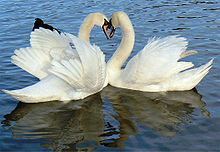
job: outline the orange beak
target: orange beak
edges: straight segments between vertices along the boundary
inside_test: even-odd
[[[108,25],[103,25],[102,27],[103,31],[105,34],[107,39],[109,39],[110,38],[108,32]]]
[[[112,26],[111,25],[110,38],[112,38],[115,32],[115,28]]]

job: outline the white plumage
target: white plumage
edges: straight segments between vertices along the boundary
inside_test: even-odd
[[[99,92],[103,87],[107,85],[106,72],[106,68],[105,57],[100,48],[87,42],[80,39],[72,35],[67,33],[63,33],[59,34],[58,32],[40,28],[31,33],[31,47],[25,48],[20,49],[15,51],[16,55],[12,56],[12,62],[21,68],[40,79],[39,82],[31,86],[21,89],[11,91],[3,90],[5,92],[9,94],[20,101],[29,103],[50,101],[53,100],[61,100],[61,101],[82,99],[92,94]]]
[[[56,31],[51,31],[46,29],[40,28],[42,29],[38,29],[31,33],[30,40],[31,47],[24,48],[18,49],[20,50],[15,50],[15,55],[12,56],[12,63],[13,63],[26,71],[40,79],[44,78],[44,77],[48,76],[48,70],[51,66],[51,63],[52,59],[60,60],[63,56],[65,50],[71,50],[70,44],[71,43],[71,39],[63,33],[61,33],[61,35]],[[72,54],[76,54],[75,50],[70,52],[72,52]]]
[[[143,91],[153,92],[164,91],[172,91],[189,90],[196,86],[201,80],[209,71],[212,66],[213,59],[206,64],[196,68],[187,70],[195,65],[190,62],[179,61],[180,59],[198,52],[194,51],[186,51],[187,45],[188,43],[185,38],[178,36],[170,36],[163,38],[153,38],[149,40],[147,45],[136,55],[129,61],[124,69],[121,69],[121,67],[126,60],[130,54],[133,48],[135,37],[133,28],[131,23],[127,15],[123,12],[117,12],[112,15],[112,24],[115,29],[119,24],[123,33],[123,37],[121,43],[119,47],[114,54],[107,64],[108,78],[110,84],[115,87],[124,88]]]

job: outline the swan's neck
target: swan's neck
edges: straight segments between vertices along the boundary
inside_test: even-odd
[[[123,37],[119,47],[118,48],[111,58],[108,62],[107,66],[108,70],[113,71],[120,71],[124,63],[127,59],[131,53],[133,49],[135,39],[135,35],[133,27],[129,18],[127,17],[129,16],[121,16],[119,19],[119,24],[123,34]]]
[[[80,25],[80,29],[78,35],[79,38],[88,42],[90,42],[90,33],[95,24],[94,19],[95,16],[94,15],[90,15],[86,17],[83,22],[81,26]]]

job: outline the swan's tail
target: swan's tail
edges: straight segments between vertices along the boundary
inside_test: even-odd
[[[54,76],[50,76],[43,79],[37,83],[27,87],[20,89],[10,91],[6,90],[1,90],[4,92],[10,95],[14,98],[25,103],[36,103],[50,101],[56,100],[60,100],[70,88],[68,84],[64,81]]]
[[[26,87],[26,88],[14,90],[11,91],[7,90],[2,90],[3,92],[8,94],[14,98],[22,102],[27,103],[34,103],[45,102],[41,100],[41,101],[36,97],[31,96],[31,94],[28,94],[26,91],[31,88]]]
[[[179,73],[172,77],[171,78],[169,81],[169,91],[178,90],[190,90],[196,86],[208,73],[212,66],[213,60],[215,59],[211,59],[209,62],[204,65],[200,66],[200,67],[189,70],[182,72]]]

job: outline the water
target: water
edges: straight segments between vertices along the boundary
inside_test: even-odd
[[[213,67],[208,75],[198,85],[195,90],[180,92],[156,93],[148,93],[114,88],[109,86],[99,93],[80,101],[75,101],[65,104],[57,101],[39,104],[23,104],[0,91],[0,118],[1,124],[0,151],[72,151],[76,150],[81,151],[159,151],[211,151],[220,150],[220,94],[219,90],[220,84],[220,62],[219,58],[220,42],[220,2],[216,0],[192,0],[183,1],[179,0],[171,1],[162,0],[154,1],[87,1],[44,1],[40,0],[26,1],[17,0],[7,1],[1,0],[0,7],[0,89],[18,89],[36,83],[37,79],[14,65],[10,61],[15,49],[29,46],[29,38],[35,17],[39,17],[55,27],[76,35],[82,20],[90,13],[103,11],[109,18],[113,12],[121,10],[126,12],[132,21],[135,30],[136,38],[133,55],[143,48],[146,44],[148,39],[154,36],[163,37],[170,35],[181,35],[187,38],[189,42],[188,50],[196,50],[200,53],[184,59],[192,62],[197,66],[208,62],[211,58],[215,57]],[[95,27],[91,34],[91,42],[101,47],[106,56],[107,61],[118,46],[121,39],[121,32],[118,28],[113,39],[107,41],[100,27]]]

